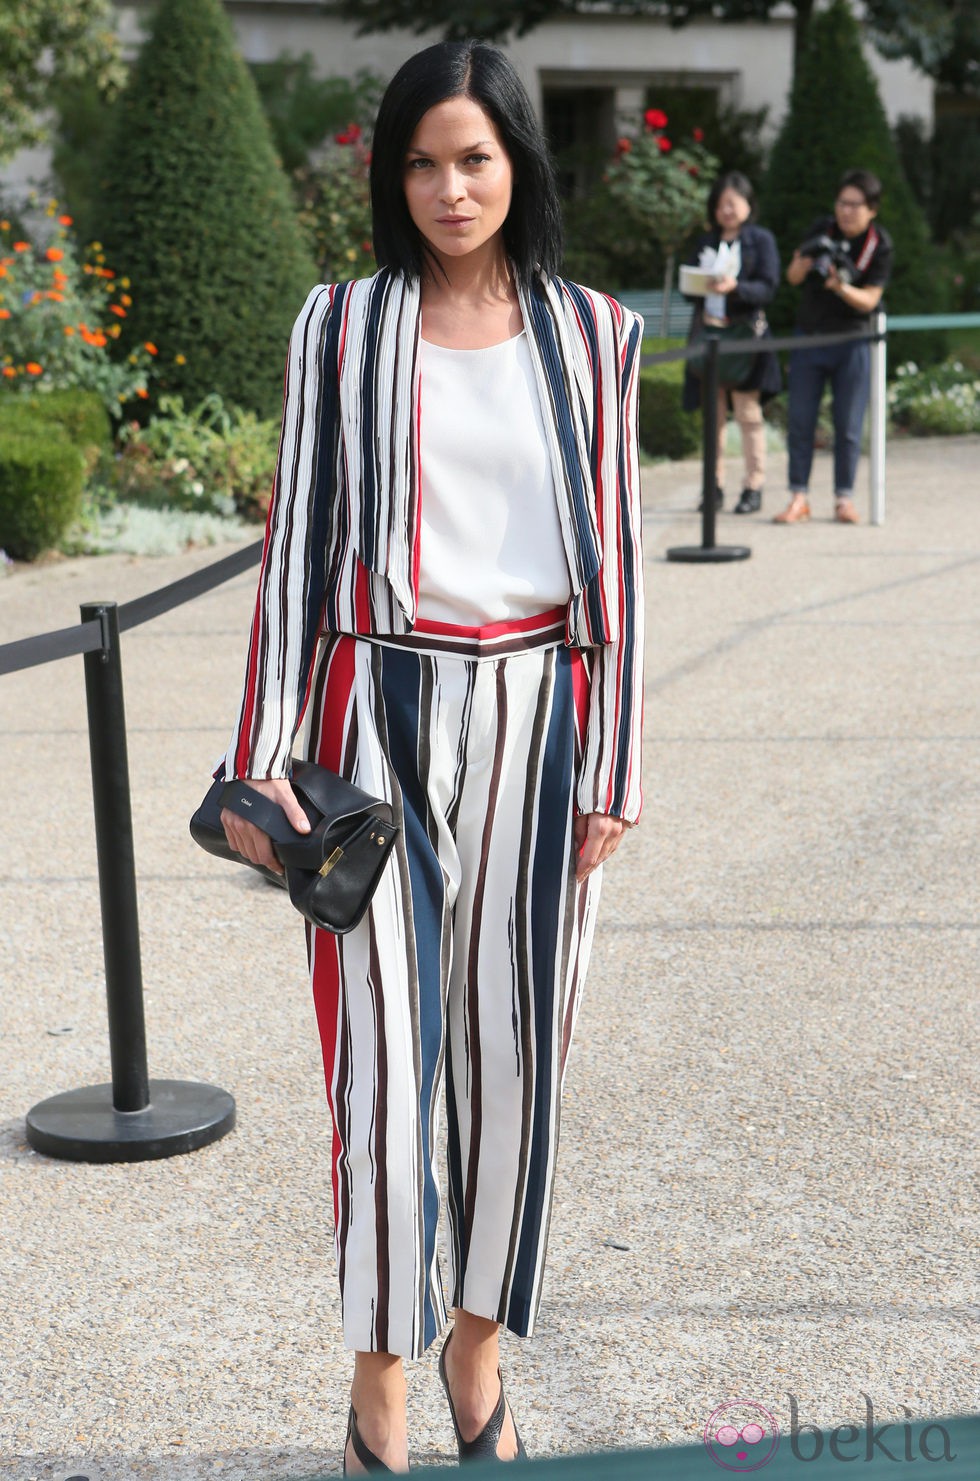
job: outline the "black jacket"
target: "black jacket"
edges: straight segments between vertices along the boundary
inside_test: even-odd
[[[741,266],[736,290],[726,296],[726,315],[731,320],[750,320],[773,299],[779,284],[781,272],[778,250],[773,234],[766,228],[747,222],[740,230]],[[782,379],[777,356],[773,353],[756,355],[754,373],[740,389],[758,389],[764,402],[782,390]],[[716,227],[698,237],[687,259],[688,265],[697,266],[701,250],[707,246],[718,247],[721,239],[721,229]],[[685,410],[696,410],[700,404],[700,381],[687,371],[684,382],[683,405]],[[690,336],[701,333],[704,298],[693,299],[696,308]]]

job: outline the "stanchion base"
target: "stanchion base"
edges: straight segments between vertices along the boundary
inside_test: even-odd
[[[33,1149],[48,1156],[68,1160],[96,1163],[132,1162],[163,1158],[189,1152],[213,1142],[232,1130],[236,1122],[234,1097],[221,1089],[202,1083],[170,1080],[150,1080],[150,1103],[143,1111],[121,1112],[113,1107],[111,1083],[61,1093],[35,1105],[26,1117],[27,1140]]]
[[[669,548],[666,552],[666,559],[673,561],[692,563],[717,563],[744,560],[751,556],[751,548],[743,546],[687,546]]]

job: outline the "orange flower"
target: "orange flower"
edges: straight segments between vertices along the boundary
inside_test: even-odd
[[[51,301],[62,303],[64,302],[64,296],[61,292],[53,291],[48,291],[46,297]]]
[[[63,328],[63,332],[66,336],[70,337],[74,335],[75,331],[74,327],[70,325],[64,325]]]
[[[109,311],[121,318],[126,317],[126,310],[118,304],[109,304]]]
[[[4,308],[0,308],[0,319],[9,319],[11,316],[11,310]]]
[[[10,226],[9,220],[0,220],[0,230],[4,231],[9,230]]]
[[[108,328],[107,333],[110,336],[115,339],[118,338],[121,333],[121,325],[113,325]]]
[[[147,399],[149,392],[144,388],[138,388],[136,394],[140,399]]]
[[[26,363],[25,368],[28,373],[35,376],[40,376],[43,372],[43,368],[39,363],[32,361]]]
[[[91,337],[90,341],[95,347],[102,348],[107,344],[107,337],[101,332],[96,332]]]
[[[86,263],[87,264],[83,264],[83,272],[87,274],[93,274],[95,270],[90,264]]]
[[[73,218],[69,215],[62,215],[58,217],[59,224],[60,224],[66,227],[73,225]]]
[[[123,305],[128,308],[132,303],[132,299],[130,295],[126,294],[122,294],[120,300]]]
[[[56,263],[64,259],[64,253],[62,249],[54,247],[49,247],[45,254],[47,260]]]
[[[2,372],[5,377],[12,378],[16,376],[17,372],[12,366],[4,366]]]
[[[5,263],[0,263],[0,278],[7,276],[7,267]]]
[[[156,356],[158,353],[158,348],[153,342],[145,342],[144,347],[151,356]]]
[[[30,243],[22,241],[13,243],[13,249],[17,252],[24,252],[30,250]]]

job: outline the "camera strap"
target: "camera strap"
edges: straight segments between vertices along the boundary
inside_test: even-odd
[[[872,223],[869,227],[865,243],[859,257],[855,263],[855,270],[860,273],[864,272],[870,264],[880,241],[880,235]]]

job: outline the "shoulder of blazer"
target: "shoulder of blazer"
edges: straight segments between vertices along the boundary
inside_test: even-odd
[[[778,265],[779,259],[778,247],[773,233],[766,228],[753,223],[747,223],[740,235],[743,254],[743,264],[746,256],[752,264],[768,259]]]
[[[560,294],[570,326],[577,329],[588,339],[592,339],[599,325],[607,322],[614,328],[620,347],[626,346],[635,329],[641,338],[644,321],[640,315],[627,308],[612,295],[557,276],[551,281]]]
[[[774,235],[769,229],[756,223],[747,223],[742,232],[742,239],[749,242],[756,248],[770,245],[775,249],[776,243]]]

